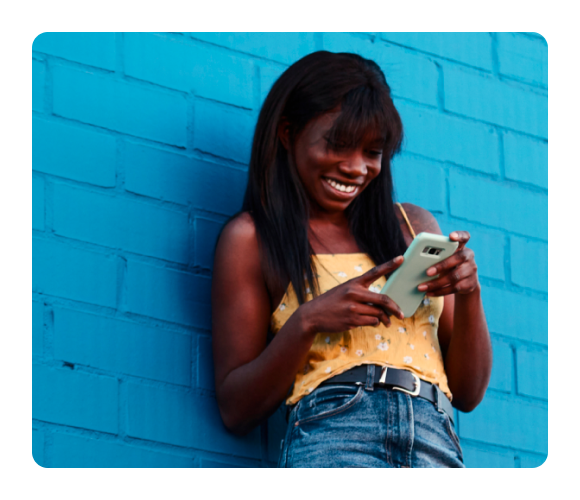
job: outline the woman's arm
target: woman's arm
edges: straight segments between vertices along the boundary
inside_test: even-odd
[[[272,414],[285,398],[297,372],[301,369],[314,338],[301,323],[301,315],[297,312],[291,316],[266,349],[266,340],[270,319],[270,300],[263,276],[255,226],[249,214],[243,213],[224,228],[216,249],[212,287],[212,326],[216,395],[222,418],[227,428],[237,434],[246,434],[262,420]]]
[[[482,400],[488,385],[492,366],[492,352],[489,334],[481,300],[481,288],[478,280],[473,251],[464,246],[470,238],[467,232],[455,231],[457,237],[450,237],[461,243],[455,254],[436,266],[435,274],[441,274],[438,279],[426,283],[427,296],[444,296],[444,309],[439,322],[438,337],[444,357],[444,361],[449,387],[453,395],[453,406],[464,412],[472,411]],[[417,233],[423,231],[438,234],[442,234],[437,222],[431,213],[414,205],[405,204],[405,208]]]

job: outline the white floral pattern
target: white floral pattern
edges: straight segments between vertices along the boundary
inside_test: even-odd
[[[356,355],[360,357],[364,355],[362,354],[364,354],[362,350],[360,350],[360,349],[356,351]]]
[[[431,303],[429,298],[425,298],[423,301],[423,303],[425,306],[429,306],[430,304]]]
[[[341,271],[337,273],[338,276],[343,278],[348,276],[347,275],[345,272]]]
[[[354,267],[355,271],[360,272],[364,271],[363,270],[363,268],[359,265],[358,265]]]
[[[389,346],[387,342],[382,342],[377,345],[378,350],[385,351],[389,349]]]
[[[424,355],[426,359],[430,359],[429,355],[430,354],[426,353]]]
[[[427,335],[427,334],[426,330],[425,332],[424,330],[422,334],[425,339]]]
[[[375,337],[376,340],[381,340],[382,338],[383,337],[379,334],[376,334]]]
[[[342,353],[346,353],[347,352],[347,348],[344,346],[342,346],[341,349],[340,349]]]
[[[331,372],[331,368],[330,366],[325,369],[325,373],[327,373],[327,374]]]
[[[398,332],[403,333],[407,332],[405,331],[407,330],[403,327],[399,327],[398,330]]]
[[[306,294],[310,294],[311,293],[311,289],[308,287],[306,287],[306,291],[305,289]]]
[[[407,365],[408,364],[412,363],[412,357],[408,356],[406,356],[404,357],[404,361]]]
[[[410,349],[413,350],[414,350],[415,346],[413,344],[409,344]]]
[[[328,335],[325,339],[325,342],[328,344],[330,344],[331,339],[330,338]]]
[[[375,293],[380,293],[381,289],[381,287],[376,285],[370,285],[369,288],[369,290]]]
[[[428,319],[431,324],[433,325],[435,323],[435,319],[433,315],[430,315]]]

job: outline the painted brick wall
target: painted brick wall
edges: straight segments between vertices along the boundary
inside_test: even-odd
[[[434,212],[444,232],[463,228],[471,232],[494,349],[494,366],[490,387],[482,404],[471,414],[457,414],[458,428],[468,467],[537,467],[547,456],[547,47],[543,37],[532,33],[300,33],[163,33],[44,33],[33,42],[33,300],[32,311],[33,401],[33,457],[44,467],[269,467],[275,465],[285,422],[280,410],[263,427],[240,439],[224,430],[216,406],[211,361],[210,292],[214,243],[224,221],[241,207],[252,135],[260,107],[272,83],[290,63],[315,50],[351,51],[376,60],[386,73],[406,129],[404,153],[393,164],[398,199],[420,205]]]

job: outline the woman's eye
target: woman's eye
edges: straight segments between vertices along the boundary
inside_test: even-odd
[[[383,151],[381,150],[372,150],[368,152],[373,156],[379,156],[383,154]]]

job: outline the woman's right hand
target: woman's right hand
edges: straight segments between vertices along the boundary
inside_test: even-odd
[[[386,327],[390,326],[390,314],[402,319],[404,315],[395,302],[386,295],[370,291],[368,287],[380,277],[391,273],[401,265],[404,259],[402,255],[373,268],[364,274],[335,287],[322,294],[310,301],[305,303],[298,308],[305,330],[309,333],[314,334],[320,332],[331,333],[344,331],[363,326],[377,326],[381,321]]]

